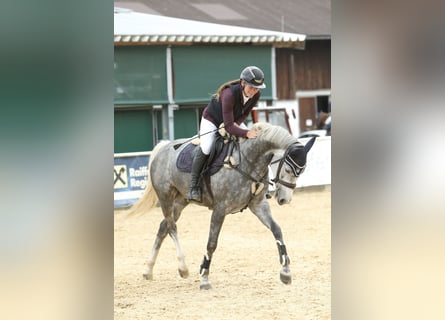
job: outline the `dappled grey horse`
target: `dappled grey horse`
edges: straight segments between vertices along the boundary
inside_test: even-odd
[[[276,184],[275,197],[280,205],[285,204],[291,201],[297,178],[305,170],[307,154],[316,139],[312,139],[304,146],[283,128],[266,123],[257,123],[253,126],[259,133],[256,139],[240,139],[238,144],[239,152],[235,152],[228,159],[227,164],[212,176],[209,182],[204,184],[203,189],[202,205],[212,210],[211,221],[207,245],[207,251],[200,267],[201,289],[210,289],[209,272],[212,256],[216,248],[220,231],[227,214],[235,213],[249,208],[272,233],[278,246],[279,258],[282,268],[280,272],[280,278],[283,283],[291,284],[290,260],[287,253],[280,226],[274,221],[266,195],[269,181],[268,167],[274,154],[281,153],[276,174],[272,179]],[[176,223],[185,207],[189,204],[187,197],[191,181],[190,173],[179,171],[176,164],[179,153],[187,144],[187,140],[183,139],[170,142],[163,141],[156,145],[150,157],[148,185],[144,194],[134,206],[133,212],[150,209],[159,201],[164,217],[160,225],[152,251],[148,259],[144,277],[151,280],[153,276],[153,268],[162,243],[168,233],[175,243],[179,265],[179,274],[185,278],[189,274],[178,238]]]

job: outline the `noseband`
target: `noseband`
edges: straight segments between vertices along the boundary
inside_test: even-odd
[[[272,164],[279,162],[278,168],[277,171],[275,178],[270,181],[274,182],[275,184],[279,183],[284,186],[293,189],[296,187],[296,183],[291,183],[280,179],[280,173],[282,168],[285,162],[292,170],[294,175],[298,178],[300,174],[304,171],[306,165],[302,166],[298,165],[292,158],[289,153],[292,148],[290,148],[294,145],[292,145],[288,148],[287,148],[283,157],[271,163]]]

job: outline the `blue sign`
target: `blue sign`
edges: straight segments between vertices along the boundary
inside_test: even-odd
[[[148,179],[148,171],[149,153],[141,153],[133,155],[124,154],[122,155],[116,154],[114,160],[114,208],[128,207],[138,200],[143,193],[146,187]]]

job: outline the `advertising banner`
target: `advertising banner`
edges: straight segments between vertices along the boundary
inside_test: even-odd
[[[119,208],[131,206],[141,195],[145,189],[148,178],[148,163],[151,152],[139,152],[137,153],[123,153],[114,155],[114,207]]]

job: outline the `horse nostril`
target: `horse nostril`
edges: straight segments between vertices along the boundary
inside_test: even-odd
[[[279,204],[280,205],[286,204],[284,203],[286,202],[285,199],[281,198],[281,200],[280,198],[278,202]]]

